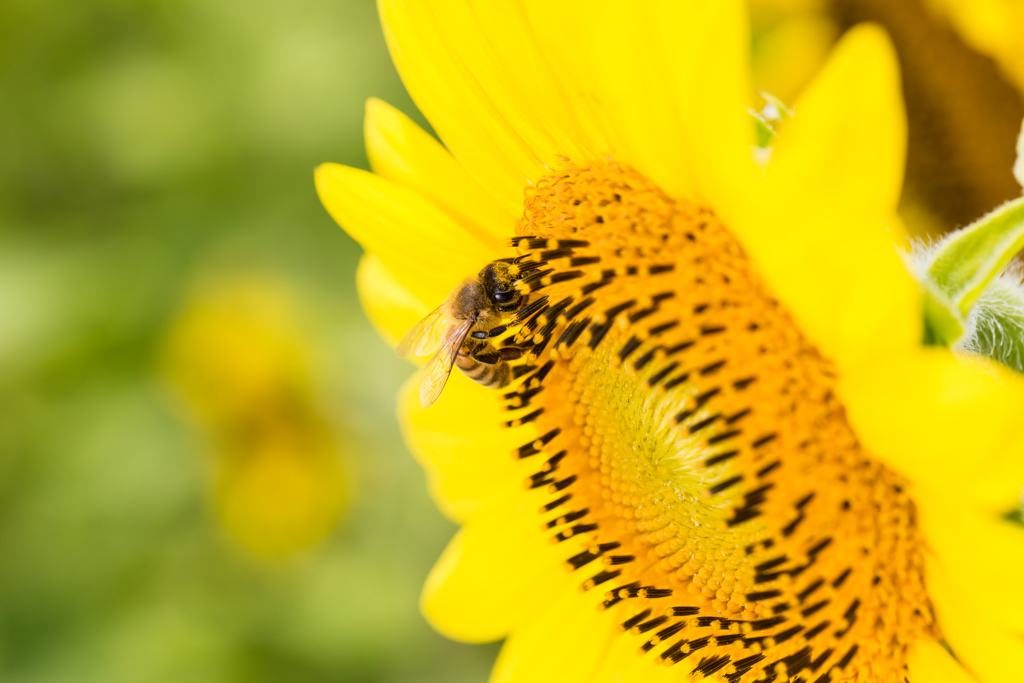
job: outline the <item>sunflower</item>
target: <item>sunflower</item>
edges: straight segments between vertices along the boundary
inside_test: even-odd
[[[383,2],[379,6],[392,55],[413,97],[446,146],[383,103],[371,100],[365,127],[373,174],[328,163],[316,169],[317,190],[327,210],[367,251],[357,275],[365,309],[392,342],[489,261],[512,258],[529,302],[500,342],[523,349],[512,384],[497,392],[454,372],[437,405],[422,409],[414,376],[400,396],[400,416],[411,448],[427,470],[439,507],[462,526],[426,581],[422,609],[438,631],[475,643],[506,638],[492,681],[682,681],[703,677],[725,681],[1019,681],[1024,670],[1024,590],[1014,574],[1024,563],[1024,531],[1003,518],[1024,479],[1024,442],[1015,424],[1024,389],[1021,377],[984,358],[923,346],[921,294],[893,245],[903,237],[894,214],[901,184],[906,131],[894,54],[884,33],[869,25],[850,30],[798,100],[767,161],[753,150],[745,16],[740,2]]]

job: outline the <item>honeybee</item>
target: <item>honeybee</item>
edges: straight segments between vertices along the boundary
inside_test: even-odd
[[[458,366],[468,377],[485,386],[499,388],[506,386],[513,378],[512,368],[507,361],[520,357],[523,350],[513,347],[496,348],[488,339],[504,331],[506,326],[502,324],[502,314],[511,314],[521,310],[528,298],[517,290],[511,267],[512,259],[494,261],[482,269],[477,276],[466,279],[452,292],[444,303],[421,320],[403,337],[396,350],[400,358],[412,354],[423,356],[434,353],[424,370],[420,391],[421,404],[426,408],[435,402],[444,388],[453,366]]]

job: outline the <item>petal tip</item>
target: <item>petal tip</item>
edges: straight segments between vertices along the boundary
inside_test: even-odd
[[[841,39],[836,49],[846,52],[850,58],[880,60],[877,64],[890,66],[889,74],[898,80],[899,74],[898,66],[899,60],[895,46],[888,32],[882,25],[872,22],[863,22],[849,29]]]
[[[368,132],[374,124],[383,119],[393,118],[400,113],[396,108],[380,98],[374,97],[370,97],[366,99],[365,108],[365,125]]]

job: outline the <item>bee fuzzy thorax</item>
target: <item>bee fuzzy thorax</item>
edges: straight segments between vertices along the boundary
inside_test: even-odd
[[[451,295],[448,303],[451,317],[458,320],[474,319],[474,322],[480,322],[484,324],[492,320],[500,318],[488,299],[485,291],[477,278],[467,278]]]

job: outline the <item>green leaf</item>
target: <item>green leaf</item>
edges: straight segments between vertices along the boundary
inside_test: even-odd
[[[1004,269],[1009,262],[1024,246],[1024,197],[1006,203],[969,226],[951,235],[940,244],[925,272],[926,306],[926,326],[935,336],[933,343],[949,345],[955,342],[966,327],[966,320],[973,307],[987,287]]]
[[[965,324],[959,317],[955,316],[944,301],[942,296],[929,291],[926,288],[924,300],[924,337],[923,341],[926,345],[951,346],[963,335]]]
[[[1018,372],[1024,373],[1024,294],[1019,288],[1004,278],[996,278],[987,288],[976,304],[972,313],[972,321],[974,328],[969,338],[963,345],[965,349],[991,358]]]

